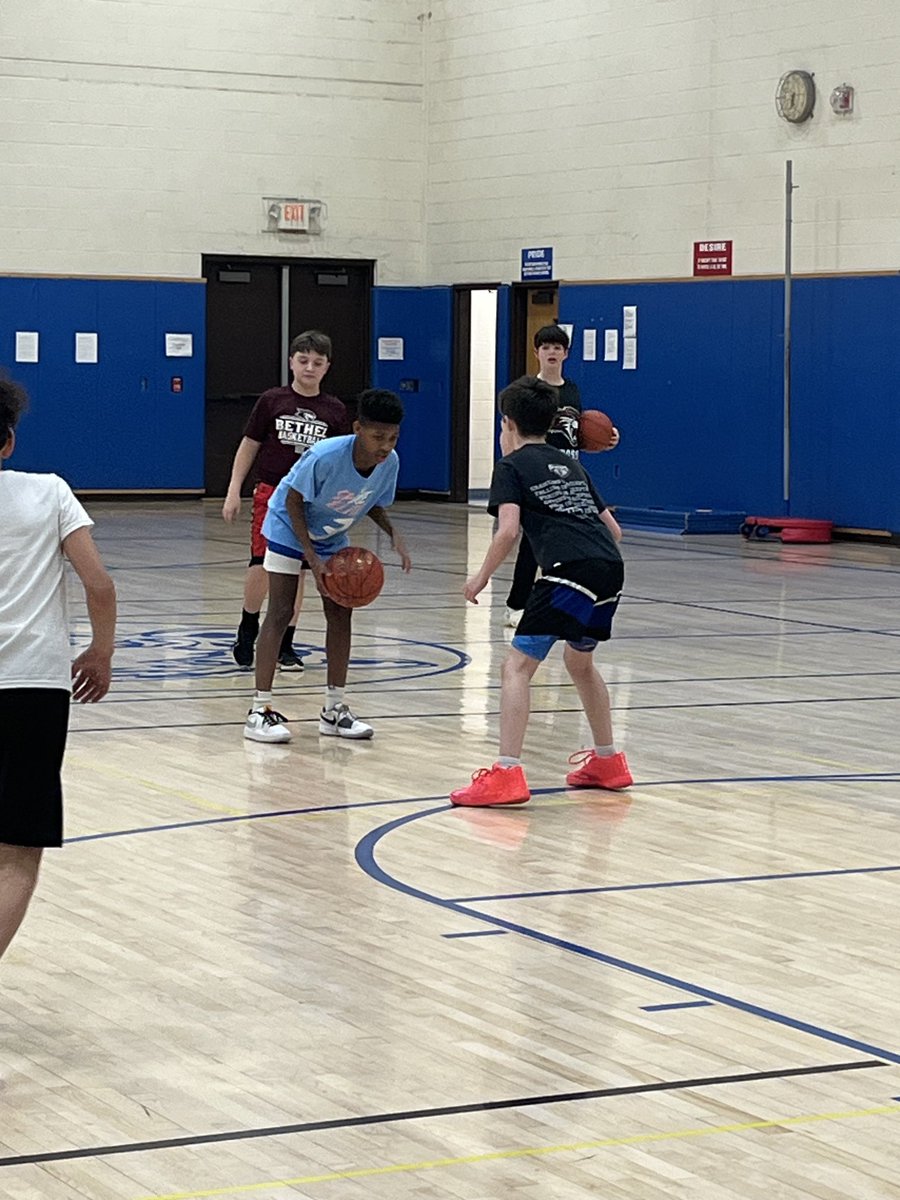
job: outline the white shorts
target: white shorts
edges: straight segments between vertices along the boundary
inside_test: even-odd
[[[299,576],[306,565],[304,559],[291,557],[277,552],[267,547],[262,565],[267,572],[288,575]]]

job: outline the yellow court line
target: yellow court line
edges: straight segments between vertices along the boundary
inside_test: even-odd
[[[151,780],[145,779],[118,768],[84,759],[77,755],[67,755],[67,761],[80,768],[93,771],[98,774],[137,784],[159,794],[188,802],[206,810],[228,815],[239,816],[248,815],[242,810],[217,804],[191,793],[171,788]]]
[[[846,773],[856,773],[852,764],[837,761],[813,755],[806,755],[807,761],[820,765],[835,768]],[[861,775],[866,772],[860,771]]]
[[[696,1138],[754,1130],[794,1126],[819,1122],[855,1119],[879,1115],[900,1115],[900,1106],[896,1103],[867,1109],[805,1115],[768,1120],[636,1135],[567,1144],[506,1150],[466,1156],[429,1160],[378,1167],[364,1168],[195,1191],[144,1196],[139,1200],[204,1200],[211,1197],[239,1195],[281,1188],[344,1180],[359,1179],[497,1161],[537,1157],[614,1147],[639,1145],[681,1139]]]

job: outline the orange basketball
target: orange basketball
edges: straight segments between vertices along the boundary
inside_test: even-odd
[[[381,561],[373,552],[365,548],[350,546],[337,552],[326,563],[323,579],[325,590],[334,602],[344,607],[353,608],[368,605],[379,595],[384,583],[384,573]]]
[[[579,428],[579,445],[580,449],[591,452],[607,450],[614,442],[614,426],[610,418],[600,410],[586,410],[581,413]]]

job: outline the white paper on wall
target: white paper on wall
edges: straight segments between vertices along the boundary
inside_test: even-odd
[[[189,333],[165,333],[165,349],[166,357],[193,357],[193,335]]]
[[[637,365],[637,337],[626,337],[624,340],[623,361],[622,366],[624,370],[635,370]]]
[[[585,329],[583,332],[583,361],[595,361],[597,356],[597,333],[596,329]]]
[[[604,361],[617,361],[618,357],[619,341],[619,333],[618,329],[605,329],[604,350]]]
[[[404,339],[400,337],[379,337],[377,345],[378,359],[382,361],[402,361],[404,358]]]
[[[625,338],[636,337],[637,333],[637,306],[623,306],[623,335]]]
[[[39,359],[39,333],[34,331],[17,331],[15,337],[15,361],[25,363],[37,363]]]
[[[75,332],[75,363],[98,363],[98,334],[91,332]]]

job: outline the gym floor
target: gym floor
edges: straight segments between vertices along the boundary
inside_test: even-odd
[[[100,548],[118,583],[121,621],[113,691],[101,705],[74,710],[66,769],[68,845],[47,855],[35,903],[3,966],[0,1000],[0,1196],[24,1200],[189,1200],[206,1197],[516,1200],[897,1199],[899,1120],[900,763],[896,752],[900,687],[900,550],[843,543],[798,547],[731,537],[626,533],[627,583],[613,638],[598,657],[611,688],[617,737],[636,779],[628,794],[566,791],[567,757],[590,740],[557,651],[537,674],[524,760],[534,799],[515,810],[451,810],[447,795],[496,754],[500,668],[511,634],[502,624],[508,564],[476,608],[460,592],[491,538],[491,521],[480,508],[405,503],[394,509],[416,564],[406,577],[370,522],[356,528],[388,567],[383,596],[356,614],[349,701],[377,733],[368,744],[320,738],[316,723],[324,684],[323,617],[316,596],[307,596],[297,637],[307,669],[276,678],[277,706],[291,719],[292,744],[266,747],[241,737],[253,678],[230,660],[246,560],[246,524],[228,528],[213,503],[90,504]]]

